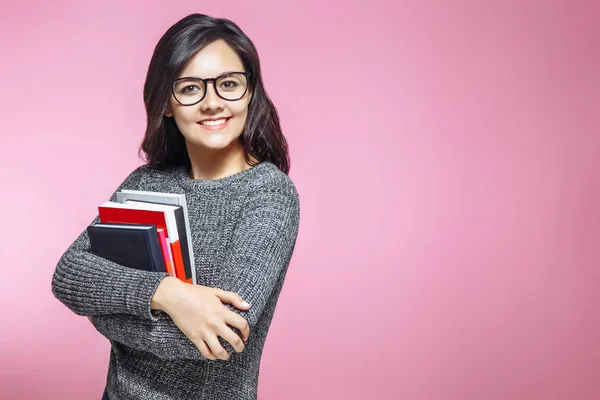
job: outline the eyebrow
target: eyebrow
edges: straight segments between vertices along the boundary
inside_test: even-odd
[[[244,72],[242,71],[235,71],[231,70],[233,71],[228,71],[218,74],[215,78],[228,74],[236,72]],[[183,76],[176,79],[189,78],[198,78],[198,76]]]

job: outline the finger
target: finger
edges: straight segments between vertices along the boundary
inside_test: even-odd
[[[242,334],[242,340],[247,341],[250,334],[250,328],[248,322],[245,318],[234,312],[229,310],[225,317],[225,322],[229,325],[233,326],[240,330]]]
[[[200,339],[197,343],[195,343],[198,348],[203,356],[212,360],[216,360],[217,357],[216,357],[208,347],[204,340]]]
[[[230,356],[228,352],[222,347],[216,335],[212,334],[210,334],[205,340],[210,349],[215,356],[220,359],[224,360],[228,360]]]
[[[228,326],[224,325],[219,331],[219,336],[220,336],[232,345],[236,352],[241,353],[244,349],[245,345],[241,338],[232,330]]]
[[[216,295],[220,298],[222,302],[228,303],[234,306],[239,309],[245,310],[249,309],[251,305],[244,301],[240,295],[234,292],[222,290],[220,289],[216,291]]]

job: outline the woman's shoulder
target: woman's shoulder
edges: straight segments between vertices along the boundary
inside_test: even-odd
[[[288,196],[295,200],[299,200],[299,193],[293,180],[290,176],[279,169],[276,165],[269,161],[264,161],[260,173],[256,175],[252,185],[252,191],[259,192],[273,192]]]
[[[175,167],[154,167],[148,164],[142,164],[131,171],[122,184],[121,183],[122,188],[138,190],[148,190],[161,191],[170,190],[169,186],[174,180],[174,175]]]
[[[184,168],[180,165],[160,166],[153,166],[149,164],[142,164],[134,171],[144,178],[145,180],[156,181],[172,180],[179,169]]]
[[[270,211],[262,216],[266,218],[269,215],[276,215],[279,222],[288,221],[297,225],[299,220],[300,210],[300,197],[293,179],[287,174],[282,171],[273,163],[266,162],[252,181],[247,194],[244,210],[268,210]],[[289,219],[285,216],[293,216]]]
[[[159,174],[164,175],[162,174],[169,173],[174,167],[168,167],[164,168],[154,167],[148,164],[142,164],[130,172],[129,177],[133,177],[138,178],[151,175]]]

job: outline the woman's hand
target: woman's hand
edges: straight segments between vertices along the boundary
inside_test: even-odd
[[[225,307],[222,303],[228,303],[242,310],[247,310],[250,306],[236,293],[206,286],[189,284],[171,276],[166,276],[161,282],[157,288],[151,302],[151,309],[160,309],[166,312],[178,327],[196,346],[204,357],[214,360],[217,358],[225,360],[229,359],[230,355],[219,343],[218,336],[230,343],[237,352],[242,352],[245,346],[242,340],[228,325],[238,328],[242,334],[244,341],[248,339],[250,332],[248,322],[241,316]]]

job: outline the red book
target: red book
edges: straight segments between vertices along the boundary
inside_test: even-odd
[[[172,254],[170,250],[170,247],[167,241],[164,229],[160,228],[157,228],[158,237],[161,248],[163,259],[167,270],[172,276],[176,276],[176,272],[175,272]]]
[[[175,206],[158,204],[135,202],[129,201],[125,203],[121,203],[108,201],[98,206],[100,221],[106,223],[116,223],[149,224],[156,225],[157,229],[163,229],[173,257],[175,275],[178,279],[192,284],[191,277],[187,278],[184,268],[184,264],[181,249],[181,244],[178,237],[178,231],[174,212],[179,207]]]

